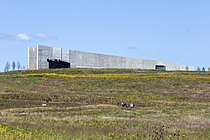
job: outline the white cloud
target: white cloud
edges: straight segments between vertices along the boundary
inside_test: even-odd
[[[34,34],[25,33],[21,32],[23,33],[19,33],[15,35],[13,34],[6,34],[0,33],[0,40],[1,40],[15,41],[16,40],[28,42],[27,41],[42,40],[46,41],[49,40],[57,40],[58,38],[59,37],[47,35],[42,33],[38,33]]]
[[[30,39],[30,36],[29,36],[24,33],[20,33],[16,35],[16,39],[23,41],[30,41],[31,37]]]

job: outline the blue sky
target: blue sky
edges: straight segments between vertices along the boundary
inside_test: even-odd
[[[205,67],[210,67],[210,15],[210,0],[29,0],[0,0],[0,54],[1,58],[0,65],[0,71],[3,71],[6,61],[10,62],[19,60],[22,65],[27,66],[27,50],[28,46],[34,47],[38,44],[46,45],[63,48],[65,50],[72,49],[100,53],[124,56],[135,58],[143,58],[147,59],[174,62],[181,64]]]

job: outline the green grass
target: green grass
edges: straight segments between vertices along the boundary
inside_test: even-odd
[[[19,71],[4,73],[0,73],[0,107],[1,111],[0,122],[0,139],[5,139],[11,137],[11,139],[210,139],[209,131],[210,129],[210,72],[185,72],[141,70],[123,69],[57,69],[55,70]],[[123,108],[119,105],[123,102],[132,103],[136,104],[135,108]],[[44,107],[42,105],[46,99],[50,100],[49,104]]]

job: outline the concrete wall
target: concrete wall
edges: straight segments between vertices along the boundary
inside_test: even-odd
[[[109,65],[109,55],[98,54],[94,54],[95,57],[93,58],[96,59],[91,61],[94,63],[94,67],[107,68],[111,67]]]
[[[186,66],[184,65],[179,65],[175,63],[165,62],[153,60],[149,60],[133,58],[129,58],[118,56],[116,56],[101,54],[86,52],[81,51],[71,50],[65,52],[60,48],[55,48],[42,45],[38,45],[37,48],[29,48],[28,53],[29,54],[28,61],[29,69],[39,69],[48,68],[49,66],[47,59],[60,59],[67,62],[70,62],[72,68],[123,68],[144,69],[155,69],[155,65],[160,64],[162,64],[166,66],[166,70],[186,70]],[[194,67],[190,66],[188,66],[189,70],[194,70]]]
[[[37,69],[44,69],[49,68],[49,62],[48,64],[47,59],[52,59],[50,60],[56,59],[60,59],[60,61],[62,57],[61,53],[62,55],[62,49],[60,48],[56,48],[40,45],[38,45],[37,48],[37,53],[38,51],[37,58],[38,58],[37,63]]]
[[[70,54],[69,56],[69,51],[64,51],[66,52],[62,51],[61,56],[61,60],[68,62],[71,60],[69,60]]]
[[[82,53],[78,51],[76,51],[70,50],[69,53],[69,61],[71,65],[72,68],[75,68],[82,65]]]
[[[94,67],[92,68],[100,67],[104,67],[104,66],[106,62],[105,62],[107,58],[104,56],[103,55],[99,56],[100,54],[85,52],[73,50],[70,50],[69,54],[70,58],[69,57],[70,62],[72,65],[72,67],[82,68],[83,67],[89,68]],[[108,64],[108,59],[107,62]]]
[[[62,57],[62,49],[60,48],[53,48],[53,59],[58,59],[59,60],[60,59],[61,61]]]
[[[126,68],[140,69],[143,69],[143,59],[131,58],[126,58]]]
[[[159,62],[158,61],[152,60],[147,60],[143,59],[142,62],[142,69],[155,69],[155,65]]]
[[[38,50],[37,49],[38,53],[37,58],[38,58],[37,63],[37,68],[40,69],[44,69],[49,68],[49,63],[48,65],[47,59],[54,59],[53,56],[53,48],[51,47],[40,45],[37,46]]]
[[[178,65],[174,63],[166,62],[158,61],[158,64],[164,64],[166,66],[166,70],[171,70],[169,71],[174,70],[179,70],[179,67],[176,66]]]
[[[190,71],[194,71],[195,70],[194,66],[188,66],[189,70]]]
[[[126,59],[125,57],[115,56],[108,55],[102,54],[93,53],[78,51],[74,50],[70,50],[69,54],[70,56],[69,60],[72,65],[72,67],[76,67],[79,68],[83,67],[88,68],[125,68],[126,66]]]
[[[28,50],[28,69],[34,70],[37,69],[37,48],[33,48],[29,47]]]
[[[109,68],[126,68],[126,57],[113,56],[109,56]]]

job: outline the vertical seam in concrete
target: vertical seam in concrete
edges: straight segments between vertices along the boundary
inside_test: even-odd
[[[60,54],[60,58],[62,61],[63,56],[62,55],[63,49],[61,47],[60,50],[61,48],[60,52],[61,50]]]
[[[37,52],[36,66],[37,71],[39,69],[38,64],[39,56],[38,58],[39,54],[38,56],[39,53],[38,48],[39,50],[39,45],[38,44],[36,50]]]
[[[30,47],[28,47],[28,64],[27,69],[29,69],[29,59],[30,53],[29,55],[30,50]]]

